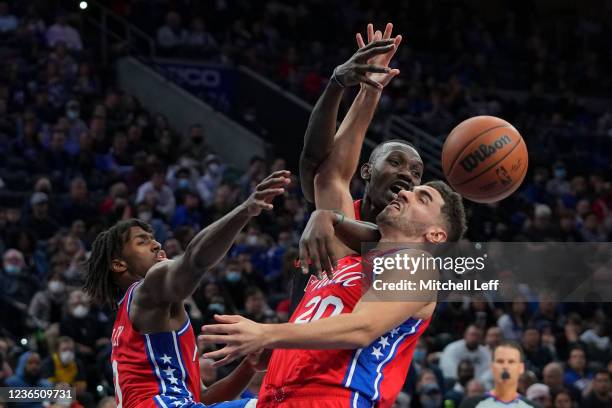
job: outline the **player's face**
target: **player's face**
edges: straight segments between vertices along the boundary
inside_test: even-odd
[[[395,196],[401,189],[412,190],[414,186],[420,185],[423,172],[423,163],[417,152],[412,148],[403,144],[391,142],[383,145],[382,150],[375,159],[373,163],[366,163],[362,169],[362,176],[369,178],[367,187],[368,195],[376,208],[382,209],[393,200]]]
[[[502,383],[503,381],[518,382],[518,378],[524,371],[524,363],[521,362],[520,352],[516,348],[500,346],[496,349],[493,357],[492,368],[495,383]],[[510,376],[508,380],[502,380],[502,374],[506,370]]]
[[[426,240],[436,242],[440,242],[446,239],[446,233],[441,241],[437,241],[430,239],[431,233],[443,231],[441,224],[441,209],[444,204],[442,197],[437,190],[429,186],[417,186],[413,191],[401,190],[394,198],[384,209],[377,218],[377,223],[383,235],[388,228],[399,229],[406,238],[420,237],[425,236]]]
[[[155,240],[152,234],[139,227],[132,227],[129,232],[129,236],[123,250],[123,256],[131,273],[141,277],[144,277],[149,269],[157,263],[167,259],[165,253],[161,248],[160,243]]]

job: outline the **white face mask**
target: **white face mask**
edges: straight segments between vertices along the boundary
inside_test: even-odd
[[[50,281],[48,284],[48,288],[51,293],[54,294],[58,294],[63,292],[65,288],[65,287],[64,283],[60,281],[54,280],[55,281]]]
[[[59,354],[60,361],[61,361],[64,366],[73,362],[75,357],[74,352],[70,351],[64,351]]]
[[[88,313],[89,312],[89,308],[87,306],[81,305],[79,305],[75,307],[73,311],[73,316],[76,318],[81,318],[85,317]]]

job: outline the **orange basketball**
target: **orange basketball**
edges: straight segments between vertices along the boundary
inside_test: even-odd
[[[442,152],[442,169],[450,185],[465,198],[480,203],[489,203],[499,201],[509,196],[520,186],[526,174],[528,166],[528,154],[526,145],[523,139],[516,129],[509,123],[499,118],[491,116],[478,116],[463,121],[452,130],[445,141]]]

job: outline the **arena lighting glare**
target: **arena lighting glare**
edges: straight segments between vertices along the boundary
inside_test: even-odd
[[[104,389],[102,385],[98,385],[96,388],[97,391],[101,393]]]
[[[20,341],[20,342],[22,346],[26,346],[28,344],[28,340],[26,338],[22,338]]]
[[[88,5],[89,4],[85,1],[81,1],[79,4],[80,9],[83,10],[87,9]]]

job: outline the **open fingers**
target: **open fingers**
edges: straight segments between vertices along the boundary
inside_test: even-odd
[[[372,22],[367,25],[367,36],[368,44],[372,42],[374,35],[374,31]]]
[[[357,33],[356,36],[357,44],[359,49],[360,49],[366,46],[365,45],[362,35],[359,33]]]
[[[382,39],[389,39],[391,36],[393,28],[393,24],[391,23],[387,23],[385,29]]]
[[[291,181],[291,179],[287,177],[281,177],[270,177],[266,179],[257,185],[256,190],[259,191],[265,190],[272,187],[280,187],[288,185]]]

